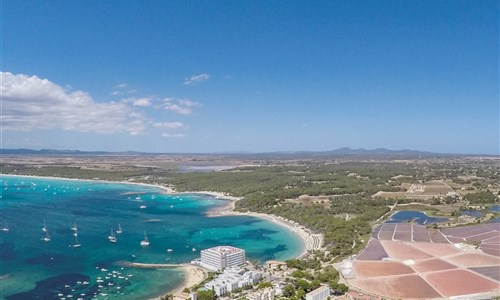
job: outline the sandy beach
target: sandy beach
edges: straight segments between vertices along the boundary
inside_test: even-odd
[[[185,277],[184,281],[181,286],[180,286],[172,291],[171,293],[174,294],[182,293],[183,289],[186,287],[190,288],[191,287],[197,284],[198,284],[204,280],[208,277],[207,271],[202,268],[198,266],[192,265],[186,265],[179,268],[185,272]]]
[[[300,255],[296,258],[300,258],[307,254],[308,250],[316,250],[322,248],[324,238],[322,234],[314,234],[308,229],[295,222],[276,215],[252,212],[239,212],[235,211],[235,203],[242,198],[230,196],[224,193],[212,192],[194,192],[197,193],[207,194],[226,201],[227,201],[226,205],[217,207],[207,212],[207,216],[212,217],[234,215],[249,216],[264,219],[283,227],[297,234],[302,240],[304,244],[304,248]]]
[[[307,254],[309,250],[317,250],[322,248],[323,242],[323,234],[314,234],[308,229],[295,222],[276,215],[259,213],[251,212],[238,212],[234,211],[234,200],[230,205],[226,206],[228,210],[222,210],[210,211],[206,214],[211,217],[224,216],[230,215],[243,216],[249,216],[264,219],[280,226],[284,227],[288,230],[293,232],[299,236],[302,240],[304,245],[303,249],[301,253],[297,258],[301,258]]]

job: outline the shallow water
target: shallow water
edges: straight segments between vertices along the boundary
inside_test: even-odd
[[[249,216],[228,216],[212,218],[204,216],[207,210],[224,204],[224,201],[205,195],[195,194],[180,194],[166,195],[154,187],[85,181],[61,180],[38,178],[1,176],[1,220],[2,228],[6,224],[10,231],[0,231],[1,295],[2,299],[58,299],[71,295],[75,298],[89,299],[94,295],[109,294],[105,297],[120,299],[143,299],[162,294],[181,283],[184,276],[182,272],[172,269],[151,270],[123,268],[116,264],[120,261],[132,261],[146,263],[179,263],[188,262],[199,256],[199,250],[218,245],[230,245],[246,249],[248,260],[288,259],[299,255],[304,246],[298,236],[284,228],[270,222]],[[107,238],[120,224],[124,233],[116,234],[117,243],[111,243]],[[44,220],[51,239],[47,243],[41,239],[46,236],[42,229]],[[75,249],[76,239],[71,228],[76,224],[78,229],[78,242],[82,246]],[[142,248],[139,244],[144,237],[145,231],[151,244]],[[99,276],[103,282],[97,282]]]

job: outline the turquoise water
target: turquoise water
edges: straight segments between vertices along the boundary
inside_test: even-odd
[[[2,176],[0,181],[2,188],[0,227],[8,227],[9,231],[0,231],[0,295],[3,300],[76,298],[91,299],[95,294],[100,299],[145,299],[162,294],[181,283],[183,279],[183,273],[173,269],[150,270],[122,267],[116,262],[129,261],[148,263],[178,263],[189,262],[199,256],[199,250],[218,245],[230,245],[246,249],[248,260],[288,259],[297,256],[304,249],[299,237],[282,227],[260,219],[246,216],[230,216],[210,218],[204,215],[207,210],[221,205],[225,202],[206,195],[194,194],[180,194],[166,195],[154,187],[85,181],[60,180],[22,177]],[[117,229],[119,223],[124,233],[116,234],[118,243],[111,243],[108,239],[111,229]],[[78,241],[82,246],[75,249],[76,239],[71,228],[75,223],[78,228]],[[145,230],[150,242],[149,248],[138,245],[144,237]],[[51,241],[43,241],[45,234],[42,229],[45,220]],[[97,282],[99,276],[103,282]]]
[[[400,223],[408,221],[414,221],[421,225],[436,223],[443,222],[447,220],[446,218],[440,218],[430,217],[425,214],[425,213],[418,211],[399,211],[395,213],[384,223]]]

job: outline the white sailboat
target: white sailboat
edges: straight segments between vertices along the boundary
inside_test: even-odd
[[[76,231],[78,230],[76,222],[74,222],[73,227],[70,228],[71,230]]]
[[[117,241],[117,239],[113,230],[114,229],[111,229],[111,233],[110,236],[108,236],[109,241],[113,243],[116,243]]]
[[[43,241],[48,242],[51,240],[48,230],[46,230],[45,233],[45,237],[42,238]]]
[[[79,243],[77,235],[75,235],[75,244],[72,245],[73,248],[77,248],[81,247],[81,244]]]
[[[1,231],[8,232],[9,230],[9,228],[6,221],[4,219],[3,227],[2,225]]]
[[[46,232],[47,231],[46,222],[44,218],[43,222],[44,224],[42,230],[44,232]]]
[[[145,230],[144,233],[144,238],[140,243],[140,245],[144,247],[149,246],[150,243],[148,239]]]
[[[119,234],[123,233],[123,231],[120,224],[118,224],[118,229],[116,231],[117,234]]]

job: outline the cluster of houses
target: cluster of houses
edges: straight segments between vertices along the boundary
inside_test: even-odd
[[[229,246],[220,246],[202,250],[200,259],[191,262],[213,271],[221,272],[216,279],[204,284],[204,289],[213,290],[217,296],[222,297],[236,290],[243,290],[256,284],[263,278],[264,274],[260,272],[247,270],[241,267],[246,263],[245,250]],[[284,286],[278,285],[257,290],[250,291],[244,295],[248,300],[272,300],[281,295]],[[307,300],[326,300],[330,294],[330,288],[323,286],[305,295]],[[269,261],[266,267],[270,270],[281,270],[286,269],[286,263],[277,261]],[[196,295],[192,293],[191,298],[196,300]]]
[[[205,289],[214,290],[217,296],[221,296],[238,289],[242,289],[246,287],[251,286],[259,282],[262,276],[260,272],[251,271],[247,271],[241,268],[242,267],[233,266],[227,268],[215,279],[209,282],[204,285]]]

